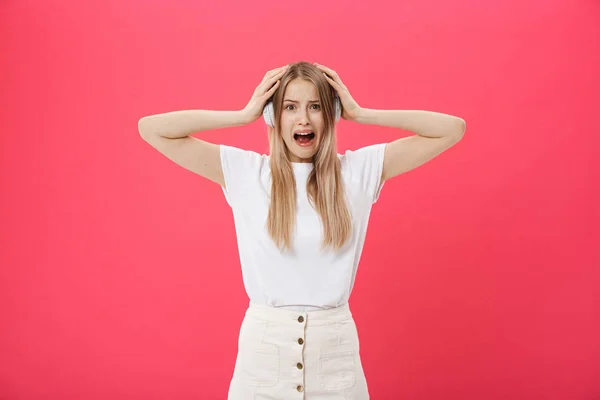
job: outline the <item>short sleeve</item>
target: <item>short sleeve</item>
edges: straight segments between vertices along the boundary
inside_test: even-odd
[[[349,150],[344,154],[350,174],[352,182],[360,186],[360,188],[374,204],[378,199],[383,186],[381,181],[386,143],[382,143],[363,147],[354,151]]]
[[[242,197],[246,186],[254,184],[259,175],[263,159],[261,155],[255,152],[225,145],[220,145],[220,156],[225,185],[222,189],[228,204],[233,207],[237,200]]]

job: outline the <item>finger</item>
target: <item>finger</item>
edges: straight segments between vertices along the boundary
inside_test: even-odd
[[[267,99],[270,98],[277,89],[278,88],[281,81],[279,80],[278,79],[271,89],[267,91],[264,97]]]
[[[332,87],[338,92],[339,92],[345,88],[340,85],[340,84],[328,76],[326,75],[328,74],[323,73],[323,74]]]
[[[315,63],[315,66],[324,71],[332,77],[334,78],[337,77],[337,73],[333,70],[323,65]]]
[[[268,71],[266,75],[271,75],[276,73],[283,69],[285,69],[286,66],[280,66],[282,67],[275,68],[271,70]]]
[[[266,76],[267,81],[269,79],[275,78],[274,77],[283,75],[287,70],[286,68],[281,68],[283,69],[279,69],[272,71],[272,72],[267,78]]]
[[[281,71],[275,75],[269,78],[267,78],[259,85],[258,90],[261,94],[262,93],[268,90],[275,82],[276,81],[280,79],[286,71],[287,70],[283,70]]]
[[[265,76],[261,83],[260,82],[259,88],[262,88],[263,91],[267,89],[278,79],[280,79],[287,70],[283,69],[284,70],[277,71],[272,75]],[[263,86],[267,86],[266,88]]]
[[[265,93],[275,82],[277,80],[281,78],[285,72],[285,70],[282,70],[272,76],[265,76],[265,77],[256,88],[255,90],[255,94],[261,95]]]
[[[322,71],[324,71],[324,75],[329,78],[330,77],[338,84],[344,89],[347,90],[344,83],[343,82],[337,73],[333,70],[329,68],[319,64],[314,64]]]
[[[288,65],[284,65],[284,66],[268,71],[265,75],[265,78],[275,75],[281,72],[281,71],[285,71],[287,69]]]

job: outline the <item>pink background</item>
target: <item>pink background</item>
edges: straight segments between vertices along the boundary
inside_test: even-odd
[[[0,2],[1,105],[0,316],[0,400],[74,399],[224,399],[235,360],[238,329],[248,301],[242,285],[232,214],[218,186],[175,165],[146,144],[137,133],[137,120],[145,115],[182,109],[242,109],[267,70],[299,60],[323,63],[337,71],[358,103],[367,108],[432,110],[457,115],[468,121],[466,135],[459,144],[426,165],[388,182],[374,209],[351,306],[358,325],[364,366],[373,399],[448,400],[600,400],[600,274],[598,124],[600,77],[600,5],[597,1],[549,0],[485,2],[470,0],[296,2],[198,1],[61,1],[7,0]],[[343,121],[338,126],[339,152],[402,137],[410,132]],[[260,120],[248,126],[196,134],[206,140],[258,151],[268,151],[265,124]]]

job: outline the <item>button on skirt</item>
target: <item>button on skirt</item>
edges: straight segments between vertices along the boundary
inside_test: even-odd
[[[300,312],[277,308],[251,302],[241,325],[236,362],[228,394],[228,400],[289,400],[293,399],[312,400],[369,400],[368,389],[359,354],[359,341],[355,323],[347,304],[334,309]]]

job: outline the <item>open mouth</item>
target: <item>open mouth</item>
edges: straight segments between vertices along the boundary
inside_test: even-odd
[[[314,140],[316,135],[312,132],[308,132],[306,133],[298,133],[294,134],[294,139],[296,143],[302,146],[306,146],[311,144]]]

